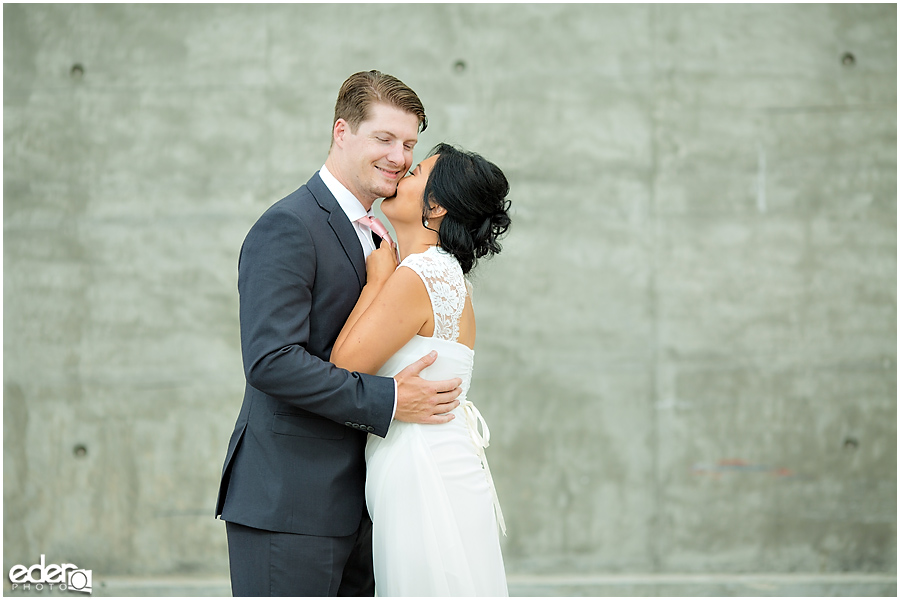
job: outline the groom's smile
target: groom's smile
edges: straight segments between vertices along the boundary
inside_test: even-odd
[[[399,180],[400,176],[403,172],[403,169],[397,170],[390,170],[376,165],[376,169],[377,169],[389,179],[394,180]]]

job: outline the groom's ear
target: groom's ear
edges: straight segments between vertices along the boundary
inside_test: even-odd
[[[333,142],[339,146],[342,147],[345,135],[350,131],[349,125],[343,118],[339,118],[334,123],[332,135],[333,135]]]

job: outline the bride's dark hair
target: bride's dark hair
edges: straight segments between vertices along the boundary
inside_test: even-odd
[[[509,184],[503,172],[494,164],[475,153],[462,150],[442,142],[431,150],[428,156],[439,155],[429,175],[424,191],[423,225],[432,202],[447,210],[438,230],[440,247],[458,259],[464,274],[469,272],[480,258],[489,257],[500,252],[499,238],[507,232],[511,222],[508,212],[511,202],[505,198],[509,191]]]

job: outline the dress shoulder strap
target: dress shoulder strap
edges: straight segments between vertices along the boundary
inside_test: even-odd
[[[451,255],[437,248],[432,248],[423,253],[409,255],[399,264],[416,272],[423,281],[431,301],[435,324],[434,337],[451,341],[458,341],[460,320],[465,304],[467,293],[467,284],[458,261]]]

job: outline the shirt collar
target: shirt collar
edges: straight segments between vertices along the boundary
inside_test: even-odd
[[[319,172],[321,178],[323,182],[335,198],[350,221],[354,222],[361,217],[372,214],[371,210],[367,213],[365,209],[358,199],[348,190],[330,173],[324,164]]]

